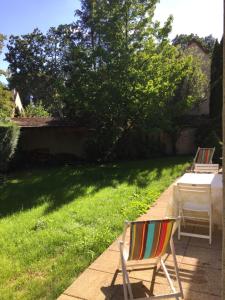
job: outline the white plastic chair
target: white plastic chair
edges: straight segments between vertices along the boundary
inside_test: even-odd
[[[194,166],[194,172],[197,173],[215,173],[215,174],[219,172],[219,164],[197,164],[197,162]]]
[[[173,240],[173,227],[176,221],[175,218],[168,219],[130,222],[125,222],[124,232],[122,241],[120,241],[120,257],[123,276],[123,280],[124,300],[138,300],[174,298],[179,299],[180,296],[183,300],[183,292],[179,275]],[[127,269],[130,265],[132,268],[146,265],[146,259],[152,259],[152,264],[147,260],[148,267],[152,266],[155,270],[158,263],[160,263],[171,289],[171,293],[139,298],[134,298],[128,274]],[[176,278],[178,282],[179,291],[176,291],[165,264],[163,260],[163,255],[165,254],[168,245],[170,245],[172,256],[173,256]],[[130,227],[130,236],[128,244],[128,248],[126,249],[125,238],[128,227]]]
[[[187,236],[201,238],[209,239],[209,244],[211,244],[212,238],[212,210],[211,189],[211,185],[207,184],[191,184],[177,183],[179,202],[179,216],[181,217],[181,221],[178,227],[178,240],[182,236]],[[200,234],[182,231],[182,222],[185,226],[186,220],[205,222],[207,221],[209,225],[209,234]],[[198,224],[198,226],[206,226],[203,224]]]

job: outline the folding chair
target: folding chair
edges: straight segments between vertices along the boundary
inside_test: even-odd
[[[173,227],[176,220],[175,218],[167,219],[143,221],[125,222],[123,237],[123,239],[120,243],[120,256],[123,278],[124,300],[139,300],[172,298],[179,299],[180,296],[183,300],[183,292],[179,275],[173,240]],[[153,263],[147,262],[148,266],[152,265],[155,270],[159,262],[161,266],[171,289],[171,293],[139,298],[134,298],[128,274],[127,268],[129,268],[129,263],[133,261],[132,267],[137,266],[143,266],[143,260],[147,259],[153,259]],[[170,244],[171,252],[173,257],[176,277],[179,287],[179,291],[176,291],[165,264],[162,257],[165,253],[169,244]],[[128,245],[128,249],[126,249],[125,238],[128,227],[130,227],[130,237]]]
[[[202,148],[198,147],[194,160],[194,164],[198,163],[199,164],[210,164],[212,163],[212,159],[215,151],[215,147],[213,148]]]
[[[209,244],[211,244],[212,238],[212,212],[211,189],[211,185],[207,184],[191,184],[177,183],[179,202],[179,215],[181,218],[181,222],[179,222],[178,231],[178,240],[182,236],[186,236],[209,239]],[[209,234],[205,235],[206,234],[199,234],[183,231],[181,226],[186,224],[186,220],[189,221],[199,221],[200,223],[205,222],[209,222]],[[206,225],[198,223],[198,227],[203,227]]]
[[[194,172],[197,173],[215,173],[215,174],[219,172],[219,164],[199,164],[197,162],[194,166]]]

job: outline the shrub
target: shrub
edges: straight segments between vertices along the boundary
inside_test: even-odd
[[[12,116],[13,110],[12,93],[0,83],[0,121],[4,121],[8,119]]]
[[[16,149],[20,132],[20,128],[15,124],[9,123],[0,123],[0,171],[3,172],[7,171],[9,163],[13,157]]]
[[[25,111],[25,116],[28,117],[49,117],[50,115],[49,113],[45,108],[42,103],[43,102],[40,102],[38,103],[34,105],[35,104],[28,104],[30,105],[26,106]]]

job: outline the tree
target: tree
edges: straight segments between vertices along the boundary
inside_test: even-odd
[[[4,85],[0,83],[0,122],[8,120],[13,114],[13,110],[14,108],[12,100],[12,94]]]
[[[52,111],[56,108],[63,116],[74,120],[81,126],[87,126],[95,128],[97,133],[92,145],[95,149],[96,157],[107,159],[115,154],[119,143],[132,131],[142,132],[143,136],[149,132],[176,128],[177,122],[177,115],[173,112],[177,109],[180,116],[199,99],[199,94],[202,90],[201,85],[202,74],[198,66],[190,56],[183,53],[169,42],[168,35],[171,30],[172,22],[171,15],[162,27],[159,22],[153,20],[157,0],[81,0],[81,10],[76,11],[77,20],[74,24],[51,28],[45,36],[37,29],[31,34],[20,37],[11,37],[7,56],[11,73],[10,85],[17,87],[23,97],[30,94],[40,101]]]
[[[4,42],[6,38],[6,36],[4,36],[4,35],[0,33],[0,55],[1,55],[3,47],[4,47]],[[5,75],[5,72],[4,71],[0,69],[0,76],[3,75]]]
[[[211,35],[204,37],[200,37],[196,34],[192,34],[194,33],[187,35],[188,34],[184,34],[176,35],[176,37],[172,41],[174,45],[180,45],[183,50],[184,50],[192,40],[196,41],[206,50],[211,54],[213,51],[214,45],[216,41],[216,39]]]
[[[135,0],[119,1],[87,1],[82,1],[82,11],[77,11],[78,20],[76,25],[80,33],[80,38],[76,46],[71,49],[68,68],[65,95],[67,94],[66,101],[67,115],[87,124],[97,127],[101,137],[95,142],[101,149],[99,153],[105,152],[105,158],[113,153],[119,140],[132,129],[137,128],[148,130],[169,128],[165,126],[169,123],[171,129],[176,121],[174,110],[179,108],[179,115],[182,116],[184,111],[198,100],[199,94],[202,90],[200,82],[199,90],[195,87],[203,77],[200,69],[189,56],[183,55],[173,46],[169,44],[168,35],[171,29],[172,16],[168,18],[162,29],[158,22],[153,21],[155,6],[157,1],[139,1]],[[182,90],[182,97],[178,97],[178,90]],[[185,84],[186,88],[181,88]]]
[[[210,91],[210,117],[213,118],[217,118],[220,123],[220,128],[221,126],[221,113],[223,104],[221,103],[223,102],[222,97],[223,93],[222,88],[223,66],[223,38],[220,43],[216,40],[214,48],[212,55],[211,70]]]
[[[61,106],[59,99],[60,88],[64,81],[64,70],[63,72],[64,57],[68,47],[71,42],[73,33],[73,25],[61,25],[56,28],[51,27],[45,36],[40,30],[35,29],[32,33],[20,36],[10,36],[8,46],[7,44],[8,51],[6,54],[6,60],[8,61],[10,74],[9,81],[10,88],[16,88],[19,92],[25,104],[29,104],[29,99],[32,94],[34,101],[42,101],[54,114],[60,114]]]

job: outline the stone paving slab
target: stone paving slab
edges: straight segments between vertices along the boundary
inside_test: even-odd
[[[183,237],[178,241],[175,234],[175,245],[176,253],[185,300],[219,300],[221,292],[222,240],[222,233],[218,231],[214,231],[212,245],[209,245],[208,241],[201,239],[187,237]],[[108,249],[93,262],[64,292],[57,300],[124,300],[123,294],[122,275],[118,270],[119,260],[119,254],[118,241],[122,239],[120,235],[117,240],[110,245]],[[149,288],[151,287],[153,270],[144,270],[138,271],[131,268],[129,274],[134,297],[146,297],[149,293]],[[167,204],[172,195],[173,185],[171,185],[160,197],[147,213],[138,218],[138,220],[156,219],[166,216]],[[162,270],[158,270],[156,274],[154,288],[154,294],[169,293],[169,286]],[[172,279],[175,278],[172,256],[169,252],[166,258],[166,264]],[[192,226],[190,230],[195,232],[196,228]],[[174,282],[176,287],[178,282]]]

